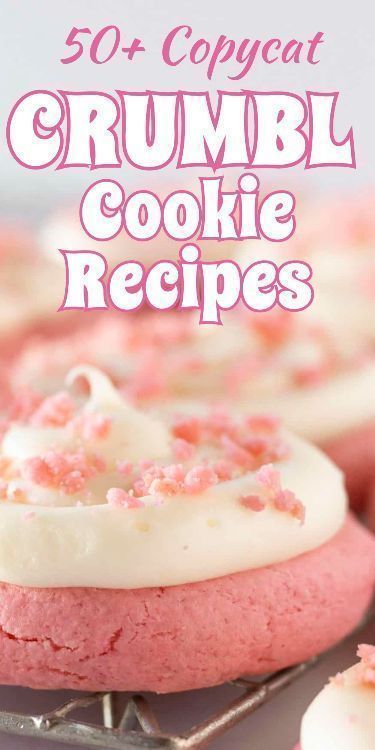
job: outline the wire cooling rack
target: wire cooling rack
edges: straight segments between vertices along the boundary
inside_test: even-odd
[[[160,727],[158,719],[148,700],[143,696],[109,692],[105,693],[95,693],[74,697],[52,711],[38,715],[30,715],[7,711],[0,711],[0,732],[65,743],[71,746],[112,750],[188,750],[197,750],[206,746],[213,740],[251,714],[262,705],[270,700],[282,690],[293,683],[313,665],[325,658],[323,654],[299,665],[274,673],[260,680],[240,679],[229,683],[241,693],[223,708],[182,734],[173,734],[166,732]],[[102,723],[90,723],[85,721],[72,719],[71,715],[77,711],[86,710],[95,704],[101,706]],[[361,626],[367,623],[375,623],[375,610],[373,609]],[[163,696],[167,702],[169,696]]]
[[[139,694],[127,697],[117,693],[95,693],[73,698],[54,710],[44,714],[36,716],[0,711],[0,731],[8,733],[49,740],[87,748],[104,748],[110,750],[194,750],[204,747],[217,737],[253,712],[304,673],[318,659],[313,659],[309,661],[273,674],[262,680],[256,682],[244,679],[237,680],[229,684],[242,689],[241,694],[223,709],[211,716],[182,735],[176,735],[163,732],[156,716],[147,699]],[[97,703],[101,703],[103,724],[94,724],[72,720],[69,715],[80,709],[85,709]]]

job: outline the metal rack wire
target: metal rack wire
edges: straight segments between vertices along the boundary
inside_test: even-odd
[[[36,716],[0,711],[0,731],[8,733],[63,742],[69,745],[112,750],[194,750],[204,747],[217,737],[253,712],[304,673],[317,659],[306,662],[271,675],[259,682],[243,679],[235,681],[231,684],[242,689],[242,694],[220,711],[211,716],[182,735],[173,735],[162,731],[152,708],[146,698],[140,695],[135,695],[122,701],[122,695],[115,693],[95,693],[72,699],[54,710],[44,714]],[[101,702],[103,721],[101,725],[72,720],[69,716],[79,709],[84,709]]]
[[[172,734],[163,731],[149,701],[143,695],[130,695],[118,693],[93,693],[78,697],[74,697],[52,711],[38,715],[30,715],[0,710],[0,732],[65,743],[71,746],[112,750],[197,750],[206,746],[217,737],[251,714],[258,708],[294,682],[312,666],[324,658],[324,654],[299,665],[274,673],[259,681],[240,679],[229,684],[242,692],[222,709],[182,734]],[[87,709],[94,704],[101,704],[102,714],[102,724],[71,719],[71,715],[78,710]],[[375,610],[372,611],[363,623],[375,622]]]

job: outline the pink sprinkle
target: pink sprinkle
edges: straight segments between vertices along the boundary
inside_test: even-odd
[[[339,686],[343,686],[345,683],[345,678],[343,673],[337,673],[336,675],[330,678],[330,682]]]
[[[175,495],[183,491],[183,483],[185,476],[185,470],[181,464],[173,464],[166,467],[154,467],[147,472],[142,479],[144,487],[144,491],[148,491],[150,495],[166,495],[168,496]],[[136,489],[138,490],[138,485]]]
[[[327,378],[330,372],[328,364],[323,361],[314,365],[296,368],[293,373],[293,378],[296,385],[301,387],[318,385]]]
[[[270,415],[262,415],[260,414],[251,416],[246,419],[246,424],[250,430],[256,432],[273,433],[279,428],[280,424],[280,420],[278,417]]]
[[[145,484],[143,478],[137,478],[133,483],[132,490],[133,488],[134,494],[138,497],[142,497],[146,495],[147,495],[148,489]]]
[[[150,495],[158,495],[156,496],[165,495],[170,496],[178,494],[181,490],[181,486],[180,483],[172,479],[165,478],[161,479],[155,479],[151,484],[148,491]]]
[[[165,475],[163,468],[155,465],[153,465],[141,476],[139,481],[142,482],[146,493],[148,489],[149,489],[152,483],[156,479],[163,479]]]
[[[280,473],[274,468],[273,464],[265,464],[257,471],[256,478],[259,483],[268,489],[276,491],[280,489]]]
[[[106,494],[106,498],[109,505],[113,507],[120,507],[124,508],[133,509],[139,508],[145,505],[137,498],[131,495],[123,489],[119,488],[110,488]]]
[[[365,661],[375,667],[375,646],[366,644],[360,644],[358,647],[357,654],[361,660]]]
[[[282,440],[274,440],[271,446],[268,446],[266,453],[268,452],[269,460],[278,461],[287,459],[290,455],[290,449],[288,445]]]
[[[177,482],[182,482],[185,477],[185,470],[181,464],[173,464],[163,468],[166,478],[171,479]]]
[[[95,455],[90,456],[83,453],[61,453],[53,450],[47,452],[42,456],[38,456],[27,459],[22,462],[20,471],[22,477],[32,482],[44,487],[51,487],[60,490],[66,494],[74,494],[84,489],[85,481],[101,472],[105,470],[105,462],[99,457]]]
[[[181,438],[186,441],[190,443],[196,444],[200,441],[202,434],[202,423],[198,418],[194,417],[189,417],[191,418],[179,419],[174,423],[173,429],[173,433],[176,438]]]
[[[118,472],[124,476],[128,476],[132,473],[133,469],[133,464],[129,461],[119,461],[117,464],[117,468]]]
[[[98,440],[106,438],[110,431],[112,421],[110,417],[96,413],[91,414],[82,414],[74,419],[71,424],[74,431],[82,436],[84,440]]]
[[[31,424],[42,427],[61,427],[66,425],[72,418],[75,408],[74,402],[67,392],[60,392],[55,395],[44,399],[31,418]]]
[[[246,508],[253,511],[258,512],[264,510],[265,506],[265,502],[257,495],[248,495],[240,497],[240,504]]]
[[[173,453],[176,459],[182,461],[191,459],[194,453],[193,445],[186,440],[182,438],[176,438],[173,443],[172,446]]]
[[[260,468],[256,475],[257,482],[268,491],[269,498],[277,510],[288,513],[299,520],[302,525],[305,520],[305,508],[301,501],[297,499],[294,493],[287,489],[282,489],[280,481],[280,473],[274,468],[273,464],[266,464]]]
[[[217,484],[218,480],[217,475],[211,467],[203,465],[199,465],[194,467],[186,474],[184,483],[185,491],[194,494],[198,494],[204,491],[210,487]]]
[[[273,347],[280,344],[287,339],[292,329],[293,323],[293,316],[287,311],[278,310],[274,309],[274,311],[270,312],[266,315],[252,317],[252,326],[263,339],[265,343]]]
[[[10,417],[12,420],[23,421],[27,421],[39,406],[42,402],[42,397],[30,389],[26,389],[17,395],[12,402],[10,408]]]
[[[92,471],[90,472],[99,473],[106,471],[106,462],[98,453],[94,453],[87,456],[88,465]]]
[[[220,481],[225,481],[230,480],[233,476],[235,467],[234,467],[233,463],[225,459],[220,459],[213,464],[213,468],[218,477]]]
[[[35,457],[26,460],[21,468],[21,476],[43,486],[48,486],[51,481],[51,472],[43,458]]]
[[[299,520],[302,525],[305,520],[305,508],[302,503],[298,500],[293,492],[287,489],[283,490],[281,488],[277,493],[274,499],[274,504],[276,509],[287,512]]]
[[[248,451],[238,443],[226,435],[223,435],[221,439],[222,445],[224,449],[227,460],[244,469],[250,469],[254,468],[254,459]]]
[[[375,686],[375,646],[367,644],[361,644],[358,648],[357,653],[361,660],[360,664],[359,673],[361,683],[366,685]]]
[[[11,500],[14,502],[19,503],[23,503],[25,500],[24,492],[19,488],[13,488],[11,492]]]
[[[155,462],[150,460],[145,460],[142,460],[139,462],[139,466],[142,471],[149,469],[155,466]]]
[[[269,447],[267,439],[263,437],[259,436],[247,436],[243,441],[243,447],[250,453],[254,456],[257,457],[265,454]]]
[[[124,393],[127,398],[134,402],[145,401],[163,396],[166,391],[166,380],[160,368],[160,359],[158,351],[150,351],[144,353],[142,357],[139,353],[137,366],[131,374],[124,387]]]
[[[7,498],[8,488],[8,483],[4,480],[0,480],[0,499],[4,500],[5,499]]]
[[[214,411],[207,416],[204,423],[206,429],[211,436],[221,437],[223,435],[232,435],[235,431],[235,424],[232,418],[224,408],[217,407]]]
[[[65,476],[61,477],[59,484],[59,488],[66,494],[75,494],[79,492],[84,489],[85,483],[85,477],[79,470],[75,470],[66,473]]]
[[[247,354],[243,356],[234,364],[230,366],[225,374],[225,386],[227,391],[230,396],[236,396],[239,389],[255,375],[260,369],[262,365],[262,359],[259,355]]]

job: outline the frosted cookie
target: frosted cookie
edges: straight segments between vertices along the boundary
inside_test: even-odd
[[[375,579],[375,540],[347,514],[342,474],[318,449],[282,430],[274,418],[235,417],[224,410],[159,420],[130,405],[99,370],[85,366],[70,373],[69,382],[87,380],[88,396],[75,397],[68,392],[19,403],[18,418],[5,425],[1,451],[0,558],[0,682],[47,688],[177,691],[213,685],[248,673],[266,673],[314,655],[342,638],[360,620],[371,598]]]
[[[357,651],[361,661],[351,668],[333,678],[330,682],[315,699],[307,710],[302,720],[301,735],[301,743],[296,750],[373,750],[375,743],[375,647],[370,645],[361,645]]]
[[[105,369],[129,398],[150,408],[175,410],[182,403],[186,409],[199,409],[201,404],[222,402],[239,411],[277,414],[292,430],[322,446],[345,471],[352,504],[359,507],[375,476],[375,401],[374,397],[375,361],[372,343],[364,336],[347,345],[342,336],[336,336],[326,327],[306,314],[270,311],[261,315],[238,311],[226,316],[223,327],[199,326],[196,317],[187,313],[147,314],[122,318],[114,316],[105,317],[91,326],[90,335],[84,330],[51,344],[40,339],[31,340],[20,354],[12,373],[12,379],[16,388],[28,385],[46,392],[61,384],[65,368],[84,360]]]
[[[332,389],[330,403],[342,404],[345,398],[352,404],[353,416],[359,404],[360,391],[369,403],[375,400],[374,348],[375,336],[374,318],[375,314],[375,245],[374,196],[368,192],[355,198],[342,196],[335,201],[325,199],[303,209],[299,227],[300,231],[293,237],[292,246],[287,250],[311,263],[316,293],[309,315],[322,323],[349,358],[361,360],[361,347],[363,352],[363,367],[368,366],[368,376],[358,377],[354,392],[350,385],[348,376],[345,397],[345,381],[336,396]],[[375,426],[374,415],[370,407],[367,419],[354,420],[351,427],[327,438],[323,445],[331,456],[346,472],[349,492],[354,505],[363,507],[371,486],[375,481]]]

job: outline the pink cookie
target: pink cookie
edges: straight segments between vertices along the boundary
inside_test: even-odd
[[[265,673],[285,667],[323,651],[350,632],[363,615],[371,599],[375,578],[375,540],[356,520],[349,518],[344,527],[334,538],[320,548],[282,563],[202,582],[172,587],[131,590],[111,590],[88,588],[44,589],[27,588],[4,584],[0,586],[0,682],[40,688],[68,688],[86,690],[149,690],[163,693],[211,686],[245,674]]]
[[[321,447],[344,472],[346,477],[346,483],[351,505],[356,511],[364,508],[371,487],[375,485],[375,423],[371,422],[347,433],[328,442]]]

